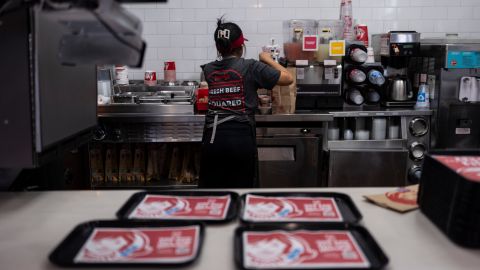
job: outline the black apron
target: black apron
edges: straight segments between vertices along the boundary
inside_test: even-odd
[[[202,144],[202,156],[201,160],[199,188],[251,188],[258,187],[258,158],[255,129],[255,121],[249,117],[252,120],[246,121],[240,121],[236,118],[231,118],[216,125],[206,123],[204,129]],[[218,115],[219,121],[232,115]]]

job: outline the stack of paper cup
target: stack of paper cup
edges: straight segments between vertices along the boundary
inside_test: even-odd
[[[386,118],[382,117],[374,117],[372,123],[372,139],[375,140],[385,140],[386,136]]]

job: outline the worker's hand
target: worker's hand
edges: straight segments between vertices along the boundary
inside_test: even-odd
[[[273,60],[273,59],[270,53],[268,52],[261,52],[259,55],[259,60],[262,62],[267,63],[267,64],[272,62]]]

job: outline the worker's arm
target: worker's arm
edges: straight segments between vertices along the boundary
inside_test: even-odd
[[[259,54],[259,60],[277,70],[280,71],[280,76],[277,85],[284,86],[285,86],[289,85],[293,83],[293,78],[289,71],[278,63],[274,61],[269,52],[263,52]]]

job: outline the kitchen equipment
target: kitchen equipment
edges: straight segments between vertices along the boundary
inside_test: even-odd
[[[306,66],[296,66],[297,97],[296,95],[296,110],[297,112],[318,110],[326,108],[333,108],[342,107],[343,103],[342,96],[342,90],[341,86],[342,82],[342,65],[334,60],[329,60],[325,62],[318,64]]]
[[[280,52],[280,46],[277,44],[275,44],[275,39],[273,38],[270,39],[270,44],[263,46],[262,49],[263,52],[267,52],[271,54],[272,58],[277,62],[279,62]]]
[[[422,172],[422,164],[424,156],[429,149],[430,133],[429,111],[415,111],[409,110],[397,111],[368,111],[341,113],[335,116],[335,120],[344,119],[344,122],[351,122],[347,119],[355,118],[355,140],[326,140],[326,148],[328,152],[328,187],[376,186],[403,186],[418,183]],[[340,117],[340,115],[348,115],[348,117]]]
[[[124,113],[128,111],[135,113],[139,113],[153,110],[160,114],[194,114],[195,92],[198,86],[196,85],[181,85],[183,82],[175,82],[173,86],[165,85],[162,81],[158,84],[154,86],[145,85],[142,81],[131,81],[130,85],[116,85],[114,89],[115,93],[112,97],[113,103],[99,108],[104,113]]]
[[[480,78],[480,40],[476,39],[469,40],[455,39],[422,39],[419,59],[425,64],[419,67],[424,68],[418,72],[428,74],[428,83],[433,82],[434,86],[430,88],[430,107],[434,112],[432,127],[433,134],[431,147],[443,149],[450,148],[464,149],[480,147],[480,103],[475,98],[476,87],[473,78]]]
[[[316,60],[319,62],[323,62],[326,60],[334,60],[341,61],[341,57],[329,56],[329,44],[331,40],[339,40],[344,38],[342,33],[343,29],[343,22],[340,20],[318,20],[318,33],[319,35],[318,50],[316,53]]]
[[[353,62],[355,64],[361,64],[365,63],[368,57],[367,50],[365,46],[357,44],[350,44],[352,45],[348,46],[346,60],[349,61]]]
[[[387,94],[390,100],[395,101],[405,101],[409,100],[413,97],[413,93],[410,81],[409,80],[406,76],[402,76],[398,75],[394,77],[389,79],[389,85],[387,90]]]
[[[259,188],[276,187],[311,187],[320,186],[320,173],[321,157],[320,153],[321,145],[321,133],[320,128],[309,127],[302,126],[306,124],[299,122],[286,127],[273,127],[257,128],[257,141],[259,165]]]
[[[91,140],[92,131],[97,124],[96,110],[97,106],[97,82],[95,65],[63,65],[60,60],[59,47],[64,37],[70,34],[66,25],[71,23],[81,27],[72,21],[66,20],[64,25],[52,16],[52,12],[46,12],[33,3],[29,5],[17,5],[7,12],[1,12],[0,41],[0,65],[2,72],[0,79],[2,94],[0,101],[0,168],[15,168],[15,176],[24,168],[40,167],[44,164],[62,163],[64,154]],[[56,187],[65,187],[65,182],[60,181],[61,177],[49,177],[48,183],[55,183]],[[97,54],[84,51],[75,55],[91,56]],[[41,184],[39,180],[33,180],[32,185]],[[37,179],[40,173],[31,172],[36,176],[30,178]]]
[[[374,50],[375,59],[377,62],[381,61],[383,66],[393,67],[399,69],[404,68],[408,66],[409,57],[413,57],[419,54],[418,53],[420,48],[420,33],[413,31],[392,31],[382,34],[376,34],[372,35],[372,46]]]
[[[315,57],[315,51],[303,51],[304,36],[317,35],[318,31],[318,23],[314,20],[289,20],[283,22],[284,42],[283,46],[285,58],[291,63],[295,63],[296,60],[304,60],[313,61]]]
[[[420,45],[420,33],[413,31],[392,31],[388,33],[372,35],[372,44],[376,61],[381,61],[384,71],[385,76],[390,80],[386,95],[383,96],[382,105],[389,107],[413,107],[415,104],[413,89],[409,82],[413,76],[412,71],[416,65],[410,66],[411,59],[418,56]]]

